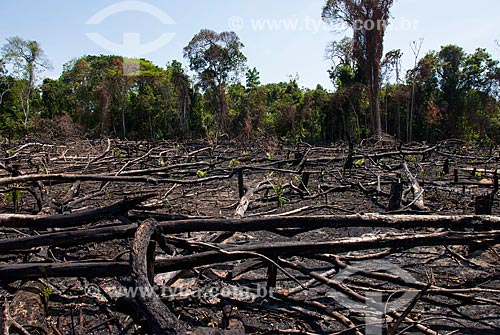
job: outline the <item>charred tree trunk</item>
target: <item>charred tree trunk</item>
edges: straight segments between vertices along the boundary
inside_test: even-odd
[[[160,299],[154,292],[153,288],[150,283],[150,279],[152,274],[148,273],[148,269],[152,269],[147,265],[153,260],[147,259],[148,251],[152,237],[155,233],[156,229],[156,221],[152,220],[146,220],[137,231],[132,248],[132,260],[131,264],[132,268],[132,276],[135,287],[141,289],[137,291],[139,294],[135,298],[145,315],[154,334],[162,335],[165,334],[185,334],[186,330],[180,323],[175,316]]]

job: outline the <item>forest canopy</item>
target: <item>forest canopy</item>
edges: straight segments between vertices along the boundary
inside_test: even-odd
[[[91,138],[116,137],[138,140],[212,138],[222,135],[242,140],[269,136],[326,145],[338,141],[358,141],[374,135],[380,125],[382,132],[403,141],[436,141],[451,137],[484,143],[500,143],[500,65],[484,48],[469,54],[458,45],[447,45],[421,56],[414,67],[404,74],[400,67],[401,50],[388,51],[380,62],[380,75],[376,81],[380,121],[374,120],[373,97],[374,79],[366,78],[366,58],[360,57],[351,38],[333,42],[326,50],[335,65],[329,70],[333,91],[319,86],[313,89],[300,87],[296,77],[280,83],[261,84],[259,69],[247,67],[243,43],[235,33],[201,30],[185,48],[183,53],[191,68],[185,69],[176,59],[161,67],[146,59],[131,60],[117,55],[84,56],[67,62],[59,79],[40,78],[41,73],[50,63],[38,42],[15,37],[8,38],[2,49],[0,64],[0,135],[2,139],[14,140],[28,134],[45,134],[53,138],[75,135]],[[127,72],[127,64],[139,64],[140,71],[131,76]]]

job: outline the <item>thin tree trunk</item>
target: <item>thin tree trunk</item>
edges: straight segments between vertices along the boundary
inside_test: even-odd
[[[375,129],[376,135],[379,140],[382,138],[382,122],[380,108],[380,90],[379,81],[377,80],[372,84],[374,85],[373,90],[373,95],[374,93],[373,100],[373,107],[375,122]]]

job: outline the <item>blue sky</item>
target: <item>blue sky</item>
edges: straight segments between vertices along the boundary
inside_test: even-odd
[[[320,13],[325,0],[148,0],[142,1],[170,17],[176,24],[165,24],[158,18],[147,13],[130,10],[130,2],[113,0],[0,0],[2,15],[0,23],[0,44],[4,44],[6,38],[15,35],[40,42],[55,69],[44,74],[51,77],[59,77],[63,64],[74,58],[89,54],[112,54],[117,53],[100,46],[88,37],[89,33],[99,34],[103,38],[118,45],[123,42],[123,33],[139,33],[142,44],[151,42],[166,33],[175,34],[172,40],[162,44],[149,54],[141,54],[133,48],[126,57],[142,56],[161,66],[174,59],[187,63],[182,56],[182,49],[200,29],[205,28],[217,31],[235,30],[245,45],[244,52],[248,59],[248,65],[259,69],[262,83],[285,81],[291,76],[299,75],[301,85],[312,88],[319,84],[332,90],[327,71],[332,64],[324,58],[324,51],[328,41],[337,40],[351,32],[325,25],[321,22]],[[461,0],[396,0],[392,10],[393,23],[386,35],[385,51],[399,48],[404,52],[403,66],[406,70],[413,65],[413,55],[409,45],[411,41],[424,38],[422,54],[429,50],[438,50],[442,45],[457,44],[472,52],[478,47],[485,47],[496,59],[500,59],[500,51],[493,41],[500,38],[498,23],[500,8],[500,0],[477,0],[472,3]],[[91,25],[87,22],[97,13],[111,5],[125,10],[109,16],[99,24]]]

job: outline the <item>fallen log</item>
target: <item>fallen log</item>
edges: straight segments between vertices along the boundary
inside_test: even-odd
[[[66,262],[64,263],[26,263],[6,264],[0,265],[0,281],[7,283],[22,279],[50,278],[61,277],[71,278],[71,277],[94,278],[106,278],[124,276],[128,275],[130,267],[128,262]]]
[[[119,182],[142,183],[159,184],[159,183],[188,185],[189,184],[197,184],[212,181],[230,179],[234,175],[221,175],[195,179],[191,180],[185,179],[169,179],[150,176],[133,176],[117,175],[95,174],[36,174],[32,175],[25,175],[14,177],[0,178],[0,186],[5,186],[20,183],[44,181],[67,182],[85,181],[108,182]]]
[[[358,215],[336,216],[296,217],[276,217],[252,219],[244,219],[240,221],[211,219],[182,220],[162,223],[158,227],[165,233],[173,233],[194,232],[203,230],[212,231],[253,231],[275,229],[300,228],[317,229],[321,228],[372,227],[413,228],[440,227],[454,229],[492,229],[500,227],[500,217],[452,216],[391,216],[372,214],[363,216]],[[0,250],[2,254],[43,246],[63,247],[95,242],[99,242],[132,237],[137,226],[133,224],[82,230],[65,231],[28,237],[6,239],[0,240]]]
[[[121,239],[133,237],[137,227],[136,223],[129,225],[125,225],[91,229],[71,231],[67,231],[45,234],[29,237],[13,238],[0,240],[0,254],[5,254],[43,246],[60,247],[64,247],[80,245],[93,242],[98,243],[117,239]]]
[[[372,237],[361,237],[340,239],[327,242],[284,242],[269,244],[251,244],[239,246],[216,245],[212,246],[223,251],[210,251],[184,256],[178,256],[156,261],[155,266],[155,273],[162,273],[186,269],[204,265],[213,264],[238,260],[259,258],[263,255],[270,257],[304,256],[390,248],[409,248],[431,246],[468,245],[479,240],[494,243],[500,243],[500,231],[479,233],[442,232],[425,234],[383,235]],[[126,275],[129,271],[128,262],[82,262],[78,263],[29,263],[7,264],[0,265],[0,281],[11,282],[19,279],[34,278],[67,277],[76,277],[93,278],[97,277],[106,278]]]
[[[323,228],[343,228],[378,227],[408,229],[429,228],[442,228],[459,230],[464,229],[500,229],[500,216],[468,216],[406,215],[358,214],[356,215],[314,216],[279,216],[251,218],[244,218],[240,220],[228,219],[203,219],[181,220],[160,223],[158,228],[165,234],[172,234],[203,231],[232,231],[243,232],[280,229],[299,228],[313,230]]]
[[[301,256],[331,253],[341,253],[366,250],[389,248],[410,248],[428,246],[467,245],[476,240],[487,240],[492,243],[500,243],[500,231],[476,234],[472,233],[444,232],[428,234],[419,234],[386,236],[347,238],[329,242],[281,242],[270,244],[252,244],[227,248],[220,247],[224,252],[212,251],[203,252],[193,255],[173,257],[169,259],[158,261],[155,268],[158,273],[168,272],[210,264],[259,257],[255,254],[265,255],[267,257],[294,256]],[[0,279],[2,269],[0,265]]]
[[[0,223],[3,227],[16,228],[47,229],[45,228],[63,228],[80,226],[91,223],[96,222],[105,218],[109,218],[125,212],[131,209],[141,203],[156,196],[156,194],[148,194],[137,198],[128,200],[127,200],[105,207],[88,210],[69,214],[61,215],[42,216],[38,215],[16,214],[0,214]]]

